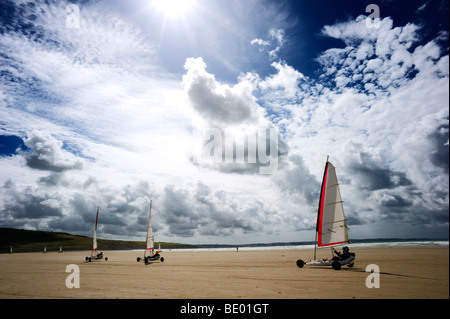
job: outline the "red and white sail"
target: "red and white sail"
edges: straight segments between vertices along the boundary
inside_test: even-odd
[[[335,167],[327,160],[324,173],[318,210],[317,227],[316,226],[317,236],[317,245],[320,247],[338,245],[348,243],[348,235],[344,212],[342,199],[340,193]]]
[[[147,234],[146,243],[146,250],[153,250],[154,248],[154,237],[153,233],[151,215],[152,202],[151,200],[150,205],[149,217]]]

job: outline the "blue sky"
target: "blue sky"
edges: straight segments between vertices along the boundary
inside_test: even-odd
[[[96,207],[100,206],[99,237],[123,239],[144,239],[149,201],[153,200],[155,240],[194,243],[241,243],[313,240],[322,170],[327,156],[337,168],[351,238],[404,237],[448,238],[448,145],[449,117],[448,2],[444,1],[294,1],[244,1],[190,0],[167,7],[170,1],[125,1],[35,2],[2,0],[0,18],[0,227],[52,230],[90,235]],[[276,171],[261,175],[262,162],[241,164],[197,162],[193,160],[205,139],[196,133],[213,129],[243,141],[263,127],[278,131]],[[379,27],[371,27],[366,6],[375,3],[380,11]],[[79,9],[79,25],[73,25],[71,3]]]

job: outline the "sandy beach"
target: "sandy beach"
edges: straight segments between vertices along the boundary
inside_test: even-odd
[[[54,298],[85,299],[110,298],[189,299],[322,299],[449,299],[449,248],[360,248],[352,250],[357,256],[354,268],[343,267],[339,272],[329,268],[305,267],[301,269],[295,265],[298,258],[308,261],[312,258],[312,250],[254,250],[224,251],[165,251],[161,253],[165,259],[164,263],[156,262],[149,265],[136,262],[136,257],[141,256],[143,252],[129,251],[105,251],[108,261],[85,262],[84,258],[91,252],[62,252],[0,254],[0,299],[21,298]],[[375,264],[379,267],[380,288],[367,288],[366,279],[370,274],[365,271],[368,264]],[[71,264],[79,266],[80,288],[67,288],[66,279],[72,272],[66,272],[66,267]],[[318,257],[329,257],[330,252],[326,250],[320,253]]]

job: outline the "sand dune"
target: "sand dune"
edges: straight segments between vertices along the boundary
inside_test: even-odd
[[[83,260],[90,252],[79,252],[17,253],[0,255],[0,298],[116,298],[213,299],[217,298],[234,299],[265,299],[332,298],[349,299],[353,298],[376,299],[406,298],[435,299],[449,299],[449,248],[361,248],[352,250],[357,254],[356,265],[352,268],[343,267],[340,271],[335,271],[330,268],[297,267],[295,263],[297,259],[310,260],[313,252],[309,250],[217,251],[163,251],[165,261],[146,265],[136,262],[136,257],[141,256],[143,252],[105,251],[108,261],[97,261],[89,263]],[[366,285],[366,279],[370,274],[365,271],[368,264],[377,264],[380,270],[380,287],[368,289]],[[66,279],[71,273],[65,271],[68,264],[78,265],[80,273],[80,288],[67,288]],[[324,250],[318,257],[329,257],[329,250]]]

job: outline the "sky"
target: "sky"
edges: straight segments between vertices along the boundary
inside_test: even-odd
[[[91,236],[97,207],[100,211],[97,236],[104,239],[145,240],[150,200],[155,241],[179,242],[193,244],[232,244],[313,241],[323,171],[327,156],[336,168],[350,239],[377,238],[449,238],[449,44],[448,1],[310,1],[222,0],[34,1],[0,1],[0,227],[54,231]]]

